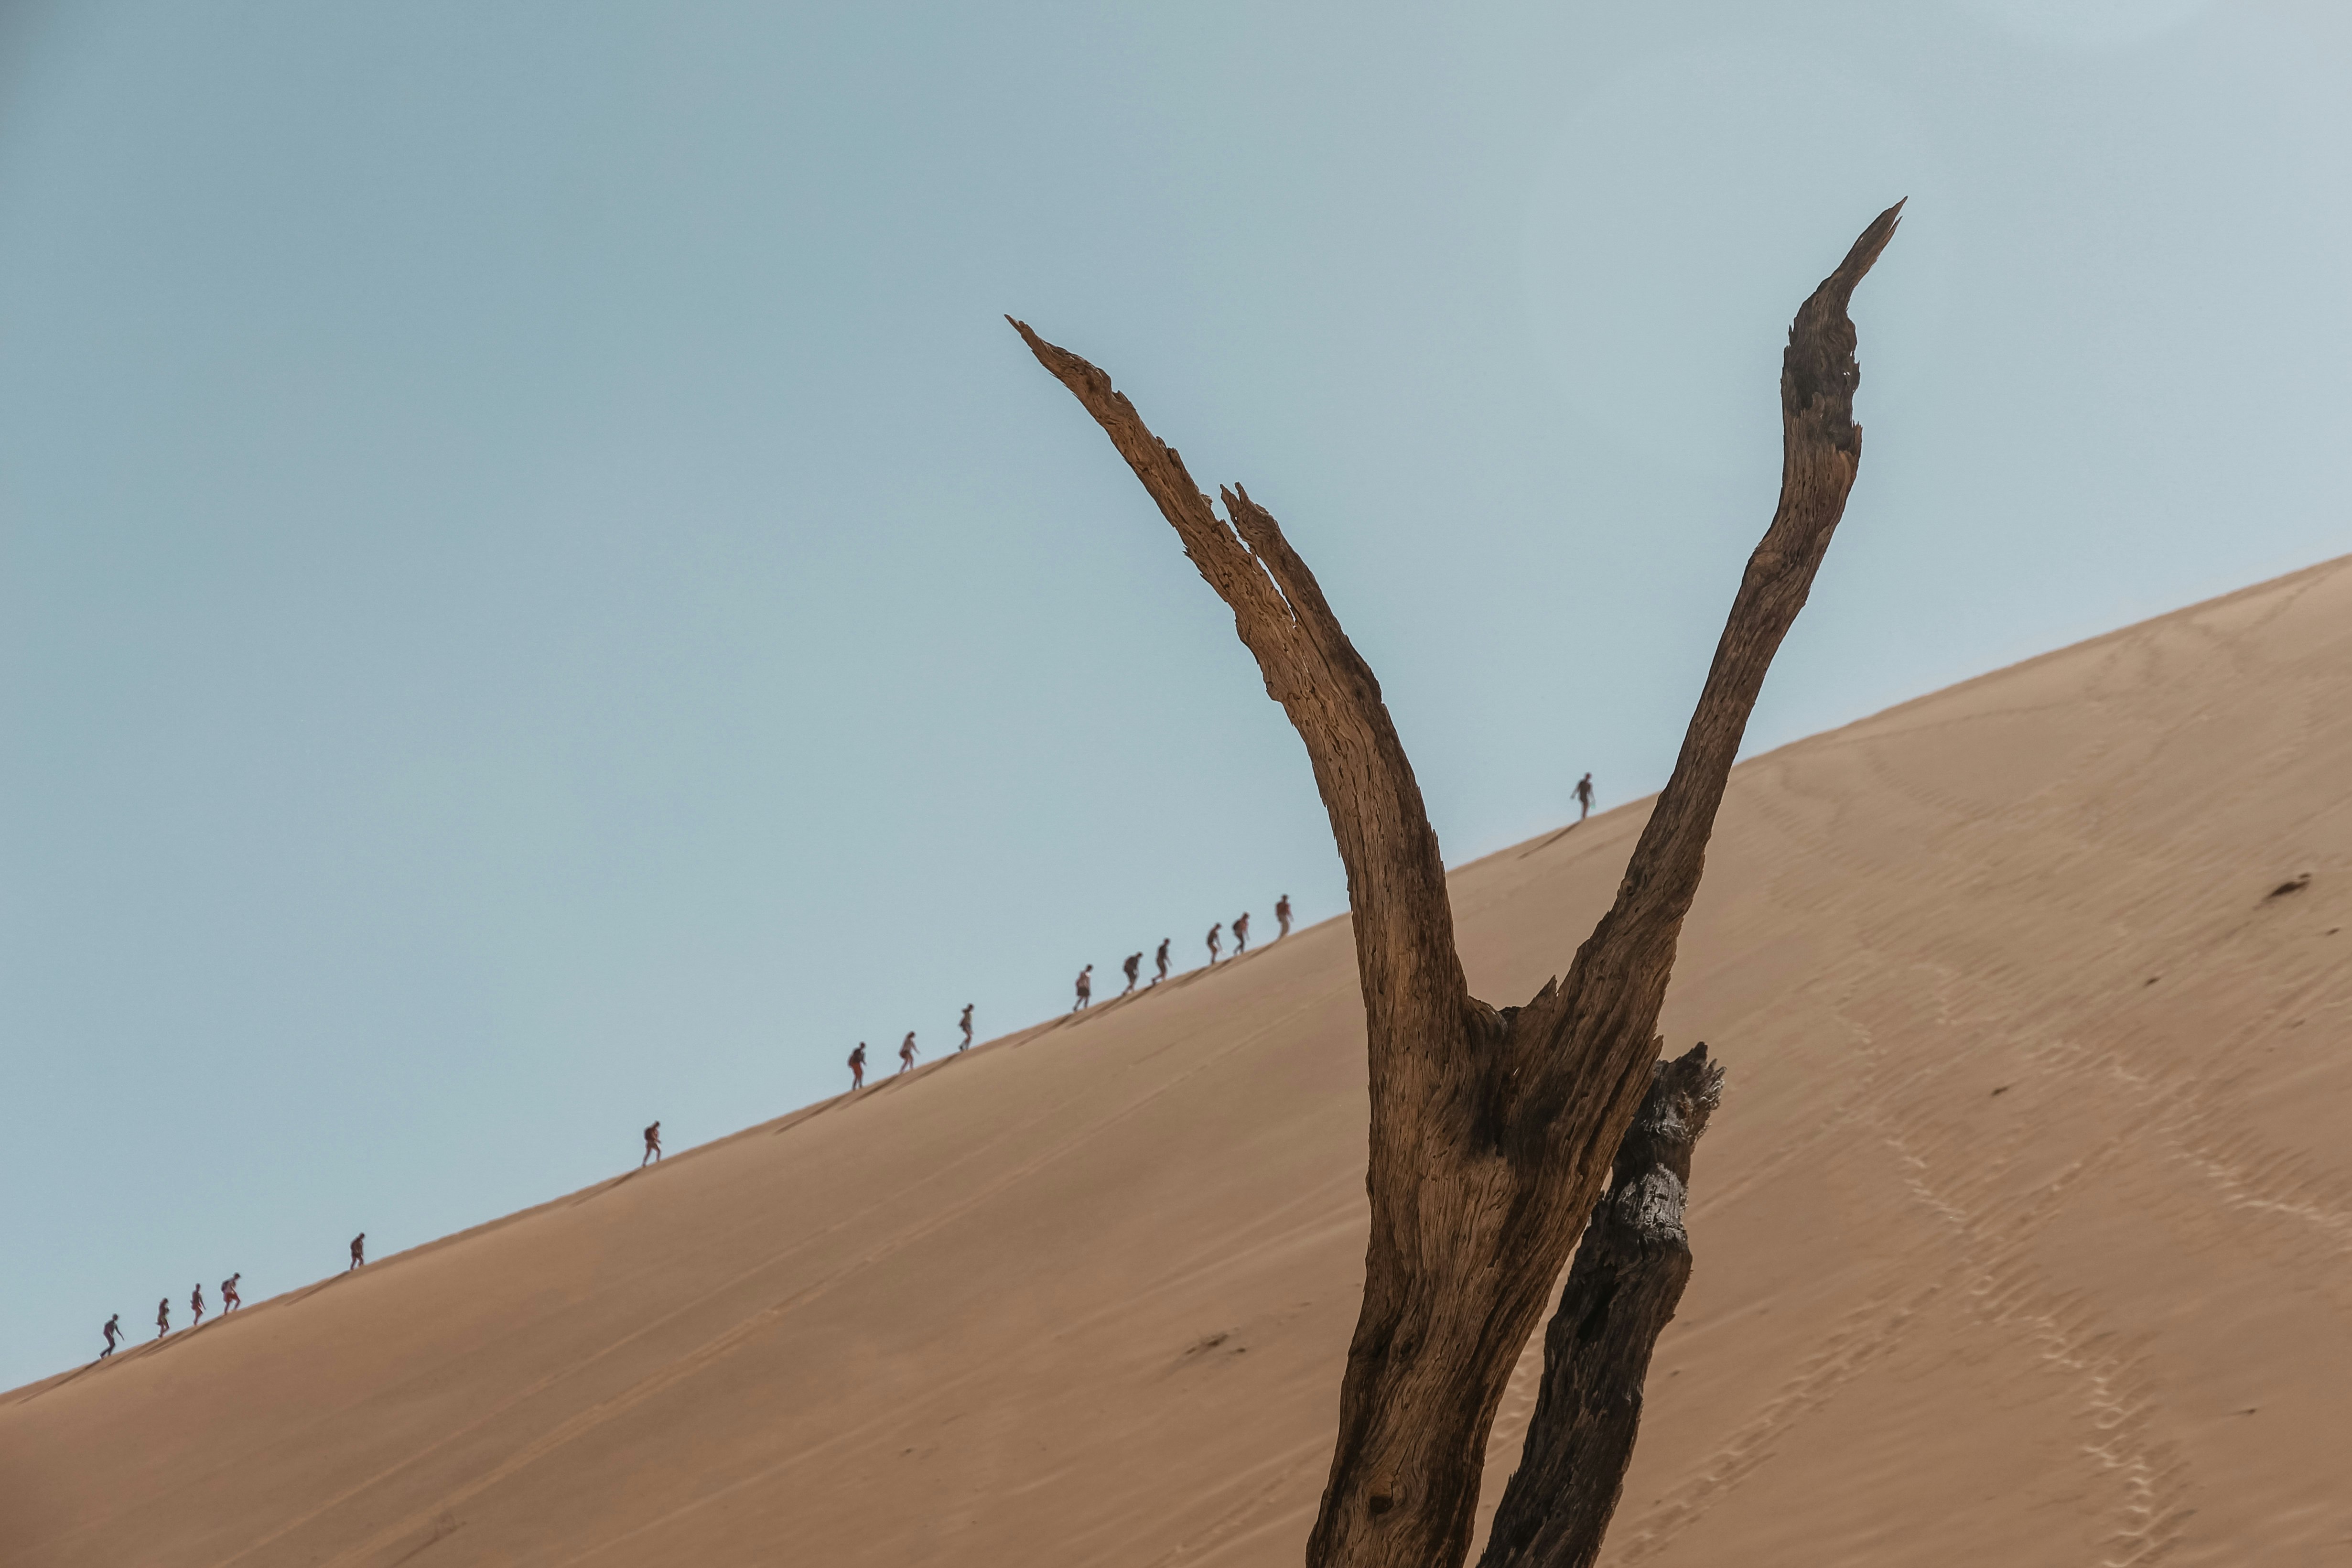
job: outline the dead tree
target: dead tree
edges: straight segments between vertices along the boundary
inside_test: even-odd
[[[1597,1559],[1637,1436],[1644,1381],[1656,1339],[1674,1314],[1691,1272],[1692,1258],[1684,1222],[1693,1149],[1719,1100],[1723,1072],[1701,1043],[1680,1058],[1655,1065],[1651,1088],[1617,1152],[1610,1189],[1589,1220],[1547,1332],[1543,1378],[1519,1462],[1496,1511],[1479,1568],[1589,1568]]]
[[[1567,970],[1522,1007],[1499,1010],[1470,995],[1456,950],[1440,847],[1376,680],[1276,521],[1237,484],[1222,491],[1229,523],[1100,369],[1013,322],[1034,353],[1098,422],[1179,535],[1188,556],[1234,612],[1238,633],[1305,744],[1347,874],[1368,1036],[1370,1227],[1364,1297],[1341,1387],[1339,1433],[1307,1559],[1311,1568],[1458,1568],[1467,1552],[1489,1428],[1498,1402],[1652,1079],[1657,1017],[1728,770],[1772,657],[1805,600],[1856,474],[1861,434],[1852,418],[1854,333],[1846,310],[1853,289],[1893,235],[1900,204],[1875,220],[1798,313],[1783,362],[1784,469],[1779,509],[1747,567],[1675,768],[1633,851],[1616,897]]]

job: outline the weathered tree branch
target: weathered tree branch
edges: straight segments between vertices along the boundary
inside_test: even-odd
[[[1468,990],[1456,952],[1442,858],[1412,772],[1371,671],[1343,632],[1311,573],[1285,539],[1277,522],[1237,485],[1222,492],[1233,526],[1219,519],[1173,449],[1157,439],[1104,372],[1007,317],[1034,353],[1099,423],[1171,522],[1200,573],[1233,610],[1238,633],[1259,664],[1268,694],[1283,706],[1307,751],[1349,880],[1368,1032],[1371,1040],[1412,1040],[1453,1058],[1466,1046]],[[1384,1053],[1375,1046],[1372,1070],[1381,1077]]]
[[[1620,1496],[1643,1410],[1643,1388],[1657,1337],[1674,1315],[1693,1266],[1684,1219],[1693,1150],[1719,1099],[1723,1070],[1701,1044],[1675,1060],[1654,1064],[1652,1086],[1616,1154],[1611,1187],[1586,1226],[1547,1333],[1543,1378],[1520,1461],[1500,1503],[1478,1568],[1591,1568]]]
[[[1238,632],[1306,745],[1348,876],[1367,1024],[1371,1123],[1368,1186],[1372,1215],[1364,1300],[1349,1352],[1333,1464],[1307,1554],[1311,1568],[1456,1568],[1468,1551],[1484,1451],[1496,1406],[1649,1084],[1657,1016],[1727,776],[1769,662],[1806,596],[1856,472],[1861,435],[1852,419],[1854,334],[1845,307],[1895,229],[1900,204],[1879,217],[1797,314],[1783,367],[1784,469],[1780,507],[1748,567],[1675,767],[1637,845],[1616,899],[1567,972],[1526,1006],[1500,1013],[1470,996],[1456,952],[1441,857],[1411,769],[1373,678],[1274,519],[1236,486],[1223,491],[1230,527],[1102,371],[1013,321],[1036,356],[1096,418],[1176,530],[1195,566],[1234,611]]]
[[[1846,312],[1854,289],[1893,237],[1902,203],[1874,219],[1841,264],[1801,307],[1790,331],[1781,380],[1785,464],[1779,504],[1766,534],[1750,557],[1675,769],[1630,859],[1614,904],[1580,951],[1565,984],[1537,997],[1519,1032],[1527,1065],[1545,1082],[1516,1105],[1515,1130],[1545,1139],[1559,1103],[1590,1078],[1589,1063],[1559,1047],[1587,1033],[1596,1015],[1654,1018],[1669,975],[1679,929],[1697,889],[1715,814],[1766,671],[1808,595],[1859,468],[1862,431],[1851,416],[1859,374],[1853,357],[1855,332]]]

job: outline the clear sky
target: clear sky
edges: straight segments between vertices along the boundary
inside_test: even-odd
[[[838,1090],[851,1045],[948,1050],[967,1000],[988,1037],[1067,1006],[1072,975],[1171,936],[1189,966],[1209,925],[1291,893],[1304,921],[1339,912],[1344,888],[1303,755],[1217,604],[1105,440],[1003,323],[1007,310],[1108,368],[1205,483],[1239,479],[1286,523],[1379,674],[1454,864],[1558,824],[1584,769],[1610,805],[1659,785],[1778,475],[1777,355],[1792,309],[1881,206],[1910,197],[1903,230],[1857,300],[1867,454],[1846,522],[1750,731],[1759,751],[2041,650],[2352,550],[2352,13],[2337,0],[1739,0],[1498,6],[558,4],[13,3],[0,12],[0,1248],[9,1261],[0,1387],[93,1355],[100,1324],[242,1270],[249,1301],[334,1271],[359,1229],[379,1257],[630,1167],[650,1119],[680,1149]]]

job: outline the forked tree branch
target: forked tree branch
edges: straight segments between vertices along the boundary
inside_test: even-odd
[[[1268,694],[1282,705],[1306,746],[1348,879],[1376,1077],[1385,1077],[1381,1043],[1405,1039],[1465,1044],[1469,994],[1456,952],[1442,858],[1414,776],[1370,667],[1352,647],[1309,569],[1290,546],[1276,520],[1236,485],[1222,491],[1232,526],[1219,518],[1174,449],[1158,439],[1099,367],[1040,338],[1026,324],[1007,316],[1034,354],[1097,419],[1174,529],[1202,575],[1232,609],[1240,637],[1258,661]]]
[[[1348,876],[1367,1025],[1372,1127],[1367,1182],[1371,1211],[1364,1301],[1349,1352],[1330,1477],[1308,1549],[1310,1568],[1458,1568],[1469,1544],[1486,1442],[1497,1402],[1652,1079],[1656,1021],[1727,774],[1769,663],[1804,600],[1841,514],[1860,458],[1850,297],[1895,232],[1900,203],[1877,218],[1796,315],[1783,364],[1784,476],[1775,517],[1749,562],[1674,771],[1636,847],[1615,900],[1568,969],[1525,1007],[1501,1014],[1469,996],[1457,954],[1438,843],[1376,681],[1275,520],[1236,486],[1222,492],[1231,523],[1221,521],[1172,448],[1159,441],[1101,370],[1013,322],[1033,352],[1101,425],[1235,617],[1237,630],[1306,745]]]

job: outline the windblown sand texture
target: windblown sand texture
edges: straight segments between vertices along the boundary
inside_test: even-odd
[[[1627,1565],[2352,1563],[2352,558],[2008,669],[1745,763],[1736,773],[1664,1024],[1675,1049],[1704,1037],[1730,1067],[1726,1102],[1696,1155],[1694,1282],[1652,1372],[1647,1423],[1606,1561]],[[1360,1012],[1348,928],[1334,921],[1237,962],[1033,1030],[86,1369],[0,1396],[0,1559],[13,1568],[455,1564],[1295,1564],[1322,1483],[1361,1267],[1365,1112]],[[1513,1003],[1563,966],[1609,898],[1643,815],[1639,805],[1461,868],[1452,888],[1474,988]],[[1498,1497],[1532,1394],[1528,1362],[1496,1427],[1486,1500]]]

